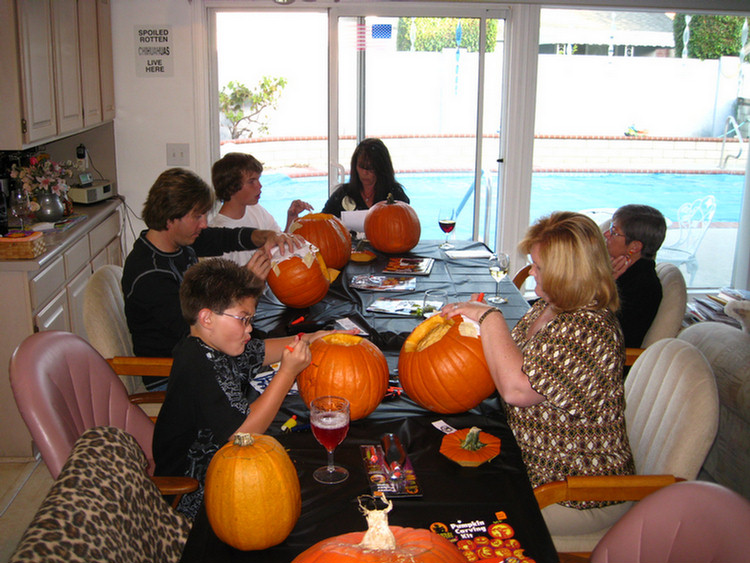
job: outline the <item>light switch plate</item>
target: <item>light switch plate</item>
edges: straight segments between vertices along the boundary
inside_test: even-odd
[[[169,166],[189,166],[190,162],[189,155],[189,144],[185,143],[166,143],[167,151],[166,164]]]

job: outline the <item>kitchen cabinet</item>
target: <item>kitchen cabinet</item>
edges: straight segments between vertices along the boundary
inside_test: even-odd
[[[31,438],[16,406],[10,386],[8,368],[10,357],[17,346],[32,333],[45,330],[64,330],[86,337],[83,321],[83,296],[86,285],[94,270],[104,264],[122,265],[122,231],[124,208],[121,199],[112,199],[89,206],[75,206],[75,212],[85,214],[88,218],[66,231],[45,236],[46,252],[33,260],[0,260],[0,310],[3,318],[0,324],[0,427],[4,429],[0,437],[0,457],[28,457],[32,455]]]
[[[4,102],[0,112],[0,150],[19,150],[65,137],[114,118],[114,94],[110,4],[107,0],[0,0],[0,21],[9,22],[0,36],[0,70],[4,79],[0,82],[0,97]]]

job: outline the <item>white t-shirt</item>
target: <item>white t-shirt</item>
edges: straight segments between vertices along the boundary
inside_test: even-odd
[[[246,227],[252,227],[265,230],[272,230],[278,232],[282,230],[269,212],[259,204],[246,206],[244,216],[240,219],[233,219],[219,213],[210,221],[210,226],[215,227],[225,227],[229,228]],[[252,255],[256,251],[252,250],[246,251],[237,251],[225,253],[223,257],[231,260],[242,266],[246,265]]]

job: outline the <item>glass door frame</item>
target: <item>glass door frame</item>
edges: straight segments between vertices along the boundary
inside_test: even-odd
[[[339,147],[339,59],[339,19],[343,17],[441,17],[472,18],[481,20],[477,78],[478,84],[475,135],[473,217],[472,236],[473,240],[479,240],[480,236],[479,230],[481,205],[482,150],[483,138],[485,59],[483,55],[486,47],[486,20],[491,19],[509,20],[510,10],[504,7],[489,7],[480,4],[460,3],[373,2],[366,4],[355,3],[349,4],[336,4],[330,8],[329,19],[328,149],[329,161],[329,195],[343,179],[339,177],[342,167],[338,161]],[[498,202],[502,201],[503,183],[503,159],[504,135],[501,127],[497,159],[498,165],[497,183]],[[502,104],[506,104],[507,77],[504,71],[501,96]],[[490,230],[490,214],[488,209],[483,240],[487,240]],[[357,143],[362,140],[361,116],[358,115],[358,134]],[[360,83],[364,82],[365,77],[362,72],[357,78]],[[504,69],[507,67],[508,48],[505,52]],[[495,217],[496,227],[499,216],[496,212]],[[358,103],[358,112],[362,110],[362,105]],[[506,113],[503,108],[501,115]]]

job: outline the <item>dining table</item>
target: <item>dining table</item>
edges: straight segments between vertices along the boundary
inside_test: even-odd
[[[240,551],[221,541],[213,531],[203,506],[197,515],[182,554],[181,562],[291,562],[298,554],[323,539],[368,528],[359,506],[362,499],[380,489],[381,474],[373,476],[371,454],[387,435],[397,435],[407,459],[409,487],[399,486],[393,494],[385,493],[394,506],[388,516],[391,526],[429,529],[455,543],[469,561],[510,562],[520,561],[557,562],[557,554],[533,493],[518,446],[507,423],[501,398],[494,393],[468,412],[448,414],[433,413],[414,402],[401,389],[398,378],[398,354],[407,336],[424,319],[419,315],[383,314],[366,310],[374,301],[383,297],[420,300],[428,289],[443,289],[449,301],[466,300],[479,293],[491,294],[497,286],[489,274],[486,245],[473,241],[454,241],[454,258],[438,247],[442,241],[421,241],[413,250],[400,256],[434,258],[429,275],[417,276],[415,289],[404,292],[364,291],[349,286],[353,277],[363,274],[380,274],[391,257],[371,249],[375,257],[369,263],[348,262],[322,301],[303,310],[285,307],[268,291],[260,298],[253,323],[254,331],[269,337],[338,326],[337,322],[345,318],[354,321],[383,352],[389,365],[390,389],[376,410],[363,419],[352,421],[345,439],[335,450],[335,462],[348,470],[349,476],[342,484],[319,484],[313,477],[314,470],[326,464],[326,452],[309,430],[309,410],[294,389],[286,398],[267,432],[281,443],[295,465],[300,484],[302,503],[301,514],[289,536],[282,543],[264,550]],[[439,452],[446,431],[475,427],[500,439],[500,452],[496,457],[476,467],[463,467]],[[500,282],[499,292],[508,302],[498,305],[511,328],[530,306],[508,277]],[[282,427],[294,417],[296,425],[290,430]]]

